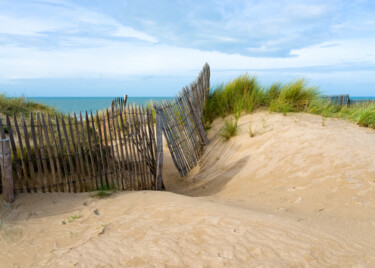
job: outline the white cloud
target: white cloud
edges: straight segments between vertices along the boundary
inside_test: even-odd
[[[128,26],[123,25],[111,17],[107,15],[66,3],[63,4],[67,7],[61,8],[51,7],[46,14],[40,14],[36,15],[31,12],[22,16],[16,15],[11,13],[7,14],[4,10],[0,10],[0,34],[7,34],[25,36],[40,36],[44,35],[48,36],[48,32],[53,32],[59,35],[64,34],[76,34],[82,32],[96,36],[101,35],[107,37],[123,37],[132,38],[152,43],[156,43],[158,42],[157,38]]]
[[[157,43],[159,41],[154,37],[152,36],[136,30],[130,27],[120,26],[118,28],[113,35],[113,36],[120,37],[129,37],[144,41],[153,43]]]
[[[194,49],[160,45],[136,45],[131,43],[109,42],[104,43],[100,41],[103,46],[83,49],[75,49],[39,51],[35,49],[14,47],[3,47],[0,51],[0,80],[23,78],[30,78],[105,77],[118,77],[152,75],[176,75],[185,74],[190,71],[199,69],[205,61],[209,62],[213,70],[239,69],[243,70],[252,69],[258,71],[279,68],[293,68],[348,65],[355,63],[375,64],[375,54],[373,48],[375,44],[375,39],[354,40],[339,40],[292,51],[290,58],[251,57],[235,54],[230,54],[214,51],[203,51]]]
[[[55,23],[57,22],[51,23],[50,21],[42,20],[35,18],[16,18],[16,17],[0,15],[0,34],[10,34],[15,35],[32,36],[36,36],[41,35],[41,32],[52,31],[64,26],[60,23]]]

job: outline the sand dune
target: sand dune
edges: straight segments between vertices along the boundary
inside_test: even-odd
[[[329,266],[346,267],[375,267],[375,131],[363,128],[341,120],[328,119],[323,127],[321,117],[312,115],[300,114],[284,116],[259,112],[241,117],[239,121],[239,135],[225,143],[217,136],[223,121],[217,120],[209,132],[211,144],[207,147],[200,163],[186,178],[179,178],[168,153],[165,154],[164,178],[168,192],[119,192],[106,199],[96,199],[87,194],[20,194],[10,207],[3,206],[1,211],[2,225],[0,233],[0,267],[117,267],[121,266],[160,267],[168,266],[177,267],[281,267],[300,266],[323,267]],[[256,135],[251,138],[248,133],[250,121]]]

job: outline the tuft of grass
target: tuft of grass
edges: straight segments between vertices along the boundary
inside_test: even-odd
[[[149,108],[151,110],[152,114],[153,123],[157,122],[156,121],[156,112],[154,108],[154,103],[151,99],[146,105],[146,108]]]
[[[327,119],[325,116],[322,116],[322,125],[324,128],[325,124],[325,123]]]
[[[104,186],[99,188],[98,189],[95,193],[91,195],[91,197],[98,198],[105,198],[111,196],[114,192],[114,188],[112,187],[108,187]]]
[[[247,73],[231,81],[225,85],[221,84],[212,90],[211,90],[209,98],[204,109],[204,120],[207,122],[211,122],[218,117],[224,117],[230,114],[240,113],[244,111],[248,113],[252,112],[266,103],[267,96],[264,90],[255,79],[255,77],[250,77]]]
[[[305,80],[301,79],[300,80],[294,81],[290,83],[285,84],[281,89],[278,98],[273,99],[270,103],[270,111],[282,112],[285,116],[289,112],[297,112],[306,111],[310,103],[320,94],[316,87],[311,86],[307,86]]]
[[[362,126],[373,128],[375,129],[375,105],[371,105],[364,109],[364,110],[360,115],[357,121],[358,124]]]
[[[256,129],[253,129],[252,123],[250,120],[249,125],[249,136],[251,137],[255,137],[256,133]]]
[[[70,223],[74,221],[79,218],[81,217],[78,215],[74,215],[69,217],[68,217],[67,221],[69,222],[67,223]]]
[[[220,135],[227,141],[232,137],[237,135],[237,130],[238,126],[237,124],[237,120],[229,119],[231,120],[225,120],[224,125],[220,132]]]

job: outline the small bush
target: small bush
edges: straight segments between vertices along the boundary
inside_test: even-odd
[[[229,119],[231,120],[226,120],[224,123],[224,127],[221,129],[220,134],[226,141],[230,139],[232,137],[237,135],[237,130],[238,126],[237,124],[237,120]]]

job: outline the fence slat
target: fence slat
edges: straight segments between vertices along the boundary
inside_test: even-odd
[[[76,137],[76,157],[78,158],[80,173],[81,174],[80,178],[81,192],[86,192],[87,190],[87,180],[84,163],[83,162],[83,156],[82,147],[81,136],[78,122],[77,118],[76,113],[73,113],[74,125]]]
[[[152,158],[149,154],[150,150],[147,145],[147,138],[148,140],[147,133],[145,127],[146,127],[145,120],[145,111],[143,106],[138,106],[137,111],[138,109],[140,120],[140,124],[141,142],[142,154],[145,170],[145,181],[146,189],[150,190],[152,186],[152,182],[151,173],[150,171],[151,167],[148,159]]]
[[[56,182],[56,183],[61,186],[59,188],[61,192],[64,192],[64,180],[62,175],[60,163],[59,154],[57,147],[57,144],[55,134],[56,133],[53,128],[51,120],[51,118],[48,113],[47,116],[48,127],[50,131],[51,136],[51,140],[53,151],[55,157],[57,173],[58,178],[58,182]],[[43,124],[45,124],[44,117],[42,113],[42,120]],[[47,129],[46,135],[48,138],[48,131]],[[49,144],[49,141],[46,142]]]
[[[64,136],[66,144],[67,153],[70,172],[70,191],[77,192],[77,176],[75,172],[75,167],[74,167],[72,154],[71,147],[68,134],[67,129],[63,115],[61,115],[61,120]]]
[[[153,115],[152,108],[148,108],[147,110],[148,118],[147,120],[148,124],[149,138],[150,136],[149,144],[151,152],[153,167],[153,179],[152,183],[155,188],[156,186],[156,178],[157,174],[156,161],[157,158],[156,153],[156,146],[155,133],[153,121]]]
[[[40,156],[42,161],[41,161],[43,165],[42,165],[44,172],[44,178],[42,182],[41,182],[43,186],[43,189],[48,189],[48,192],[52,192],[52,187],[50,178],[48,170],[48,167],[45,154],[44,147],[45,147],[44,144],[43,133],[39,115],[37,113],[36,117],[37,123],[37,129],[39,141],[39,146]]]
[[[107,153],[104,150],[103,140],[102,131],[102,127],[100,123],[100,117],[98,111],[96,111],[96,115],[98,127],[99,135],[99,141],[100,151],[101,161],[103,164],[103,171],[105,178],[105,182],[103,182],[102,187],[109,187],[109,179],[108,177],[110,168],[109,167],[109,162]],[[105,121],[106,120],[103,120],[103,125]]]
[[[133,184],[134,190],[139,190],[139,181],[140,183],[138,172],[137,161],[135,149],[134,140],[134,135],[133,131],[131,115],[130,110],[129,104],[127,107],[127,124],[128,136],[130,147],[130,161],[132,166],[133,174]]]
[[[2,193],[4,201],[10,203],[14,202],[14,187],[12,169],[12,160],[11,153],[10,144],[8,139],[2,139],[0,142],[0,158],[2,178]]]
[[[27,126],[24,118],[22,114],[21,115],[21,122],[23,126],[26,149],[28,158],[30,174],[30,179],[32,179],[28,182],[26,182],[27,191],[31,193],[31,186],[34,190],[34,192],[38,192],[37,191],[36,185],[37,187],[36,176],[34,166],[32,159],[31,149],[29,136]],[[37,163],[37,167],[39,172],[42,172],[40,163],[37,161],[40,161],[39,157],[39,155],[36,150],[35,155],[36,153]]]
[[[190,99],[189,95],[190,95],[188,91],[187,92],[187,100],[189,104],[191,110],[197,127],[201,138],[203,143],[203,144],[208,145],[209,143],[209,141],[204,130],[204,128],[197,113],[195,108],[191,102]]]
[[[37,184],[35,186],[42,190],[42,192],[46,192],[44,181],[46,180],[46,176],[44,167],[42,167],[42,158],[44,158],[39,150],[38,142],[34,123],[34,119],[32,113],[30,113],[30,125],[32,138],[35,155],[37,164],[37,168],[39,176],[36,179]],[[31,156],[31,151],[30,154]]]
[[[24,187],[25,189],[26,184],[29,180],[27,172],[27,165],[24,156],[24,151],[21,133],[19,128],[16,115],[14,113],[13,118],[15,127],[18,139],[19,146],[20,150],[20,156],[22,164],[23,175],[23,179],[18,182],[18,189],[20,193],[24,192]],[[27,186],[26,189],[27,191]]]
[[[71,143],[73,147],[74,156],[75,164],[75,182],[77,191],[82,192],[83,192],[83,187],[82,182],[83,172],[81,169],[79,157],[78,146],[75,140],[74,130],[72,122],[72,119],[69,113],[68,115],[68,120],[69,130],[71,141]]]
[[[130,142],[128,132],[129,134],[128,128],[126,128],[127,123],[126,122],[127,117],[126,115],[126,111],[124,108],[124,110],[120,112],[120,120],[122,132],[122,137],[124,141],[125,153],[126,161],[125,163],[128,176],[126,185],[130,190],[134,190],[134,175],[132,172],[131,166],[130,149]],[[124,119],[123,117],[124,114]]]
[[[95,153],[95,158],[98,164],[96,165],[98,173],[98,177],[99,181],[98,182],[97,189],[105,187],[104,186],[104,182],[106,177],[105,172],[105,167],[104,158],[102,157],[101,146],[96,135],[96,131],[93,113],[90,111],[91,122],[93,137],[93,149]],[[99,132],[100,134],[100,125],[98,125]],[[103,177],[104,175],[104,179],[103,181]]]
[[[90,119],[89,121],[89,119],[87,111],[85,113],[86,132],[87,132],[88,147],[90,162],[93,176],[93,180],[91,184],[93,188],[91,189],[96,190],[98,189],[98,176],[96,172],[95,164],[95,160],[93,156],[93,148],[91,140]],[[83,125],[82,119],[81,117],[81,121]],[[92,130],[95,132],[95,129]]]
[[[85,129],[83,125],[83,119],[81,111],[80,114],[80,122],[79,122],[81,137],[81,143],[82,149],[81,147],[84,157],[84,165],[86,166],[87,174],[87,180],[85,181],[86,185],[86,191],[90,190],[91,192],[94,188],[94,185],[92,176],[91,175],[91,166],[89,162],[88,155],[88,151],[86,143],[85,134]],[[86,134],[89,135],[89,132]]]
[[[41,118],[41,124],[45,137],[45,139],[47,147],[47,152],[49,160],[50,168],[52,176],[52,179],[53,187],[50,188],[57,192],[58,190],[58,185],[55,172],[55,166],[52,154],[51,145],[49,137],[47,125],[44,118],[43,114],[40,114]]]
[[[66,192],[70,192],[71,191],[70,187],[69,176],[69,171],[67,165],[66,159],[64,153],[64,146],[60,129],[59,121],[57,115],[57,113],[55,113],[55,118],[57,134],[59,142],[59,145],[61,158],[63,165],[62,169],[64,176],[64,189]]]
[[[119,184],[119,176],[116,163],[116,157],[114,151],[113,141],[111,127],[111,122],[110,118],[109,109],[106,110],[107,119],[108,131],[109,136],[109,140],[110,148],[109,146],[113,169],[114,175],[113,181],[112,182],[114,187],[118,189],[120,189]]]
[[[12,127],[9,116],[10,115],[6,114],[6,119],[8,134],[10,142],[12,153],[13,151],[13,156],[15,160],[16,172],[17,175],[15,181],[14,179],[14,183],[19,185],[19,182],[22,180],[21,169],[19,162],[19,158],[17,152],[17,150],[13,133]]]
[[[112,123],[114,130],[114,137],[116,144],[116,151],[118,159],[119,169],[121,180],[120,179],[121,185],[121,189],[124,190],[125,188],[125,163],[123,147],[121,135],[121,131],[120,131],[118,122],[120,109],[116,109],[115,111],[112,111]]]
[[[161,190],[164,188],[162,176],[163,162],[163,147],[162,126],[162,116],[160,110],[157,108],[155,108],[156,116],[156,135],[157,141],[156,139],[157,145],[157,153],[156,176],[155,189],[157,190]]]
[[[6,139],[6,137],[3,123],[1,117],[0,120],[0,129],[1,139]]]
[[[134,160],[134,164],[138,172],[137,173],[138,178],[137,182],[137,186],[138,186],[137,190],[142,189],[144,186],[144,174],[142,171],[142,166],[140,162],[138,144],[138,137],[136,131],[136,123],[135,116],[132,104],[130,107],[129,105],[129,116],[130,122],[131,136],[132,142],[134,146],[134,150],[133,154]]]

